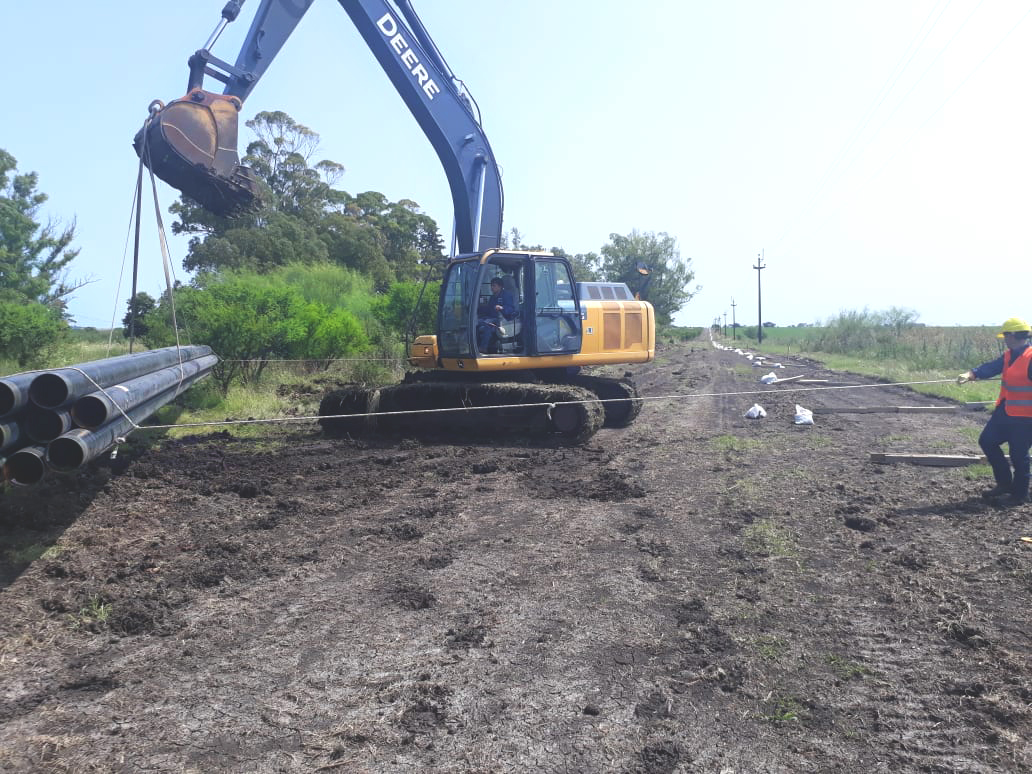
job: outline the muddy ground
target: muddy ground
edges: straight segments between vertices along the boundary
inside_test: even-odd
[[[305,424],[243,442],[217,432],[177,441],[1,497],[0,768],[5,771],[100,772],[1015,772],[1032,770],[1031,545],[1032,507],[1004,509],[981,502],[987,470],[872,464],[871,452],[974,454],[984,414],[818,414],[814,426],[794,425],[795,407],[936,404],[899,387],[834,390],[759,384],[763,370],[738,355],[695,342],[663,347],[656,362],[631,369],[647,404],[631,428],[601,431],[582,447],[565,448],[545,442],[492,445],[439,440],[336,440]],[[782,377],[805,373],[832,386],[863,381],[783,357]],[[769,413],[759,421],[742,416],[755,401]]]

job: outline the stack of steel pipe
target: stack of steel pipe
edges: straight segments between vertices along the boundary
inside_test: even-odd
[[[208,374],[219,361],[209,346],[196,345],[152,350],[43,371],[22,373],[0,378],[0,450],[4,478],[14,484],[25,485],[37,483],[48,468],[64,471],[75,469],[110,449],[133,428]]]

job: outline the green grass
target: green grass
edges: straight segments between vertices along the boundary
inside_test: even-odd
[[[7,561],[15,565],[29,564],[40,559],[50,559],[55,558],[61,554],[63,549],[58,546],[47,545],[40,543],[32,543],[10,549],[6,552]]]
[[[755,339],[744,339],[740,330],[738,345],[773,355],[792,354],[810,357],[823,363],[827,368],[881,378],[891,383],[930,382],[934,383],[911,385],[915,391],[962,402],[995,400],[999,387],[998,381],[976,382],[959,385],[955,384],[956,374],[997,357],[1002,352],[993,327],[932,327],[913,325],[898,330],[877,323],[877,314],[843,314],[831,327],[785,328],[764,329],[763,344],[757,344]],[[723,337],[723,344],[733,344],[729,337]]]
[[[972,481],[984,481],[989,480],[991,484],[993,475],[991,467],[987,464],[976,464],[962,468],[962,475],[965,480]]]
[[[790,696],[773,696],[765,701],[766,711],[760,715],[766,721],[778,724],[804,721],[807,716],[805,705],[799,700]]]
[[[153,417],[153,425],[186,425],[209,422],[208,426],[174,428],[163,431],[168,437],[175,438],[207,432],[226,431],[235,437],[252,438],[268,435],[273,428],[298,427],[304,422],[231,424],[239,420],[278,419],[293,415],[299,417],[317,415],[321,392],[309,393],[290,389],[308,382],[303,376],[285,374],[267,375],[259,384],[250,386],[233,385],[225,397],[221,396],[214,384],[209,379],[193,387],[177,402],[161,408]]]
[[[24,371],[67,366],[127,354],[128,350],[128,341],[124,339],[119,328],[115,334],[109,347],[107,330],[87,329],[71,329],[67,338],[51,350],[41,354],[42,361],[33,367],[19,366],[17,362],[0,356],[0,375],[8,375]],[[134,348],[134,353],[146,349],[137,342]]]
[[[759,441],[737,437],[737,436],[725,434],[709,440],[710,445],[715,451],[739,453],[757,448],[761,445]]]
[[[787,641],[773,636],[768,635],[756,638],[752,643],[761,657],[766,660],[776,661],[788,652],[788,645]]]
[[[177,400],[156,412],[152,424],[165,425],[183,425],[211,423],[201,427],[185,427],[156,431],[138,431],[138,435],[161,433],[173,438],[209,432],[226,432],[237,438],[263,438],[305,427],[317,429],[314,419],[308,420],[302,417],[316,417],[322,397],[339,383],[358,383],[379,385],[397,382],[401,375],[393,373],[378,363],[334,364],[329,370],[309,373],[293,364],[274,364],[269,367],[257,385],[232,385],[224,398],[212,380],[208,379],[192,387]],[[298,421],[232,423],[241,420],[284,419],[297,416]]]
[[[983,429],[982,427],[969,426],[960,427],[959,429],[960,434],[973,442],[977,443],[979,437]]]
[[[80,609],[79,613],[70,615],[70,622],[73,628],[84,628],[96,623],[100,625],[106,623],[111,613],[111,605],[103,601],[100,597],[95,595],[90,598],[87,604]]]
[[[830,654],[824,659],[839,679],[848,680],[862,677],[872,674],[871,670],[859,663],[841,657],[834,654]]]
[[[761,519],[748,524],[743,530],[743,538],[746,549],[753,553],[775,558],[795,558],[798,554],[795,537],[790,531],[781,526],[771,519]]]

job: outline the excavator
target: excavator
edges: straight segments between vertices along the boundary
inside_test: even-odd
[[[652,305],[633,294],[624,282],[578,282],[567,259],[550,253],[503,248],[501,173],[481,124],[478,107],[462,81],[455,76],[407,0],[338,0],[434,148],[443,166],[453,200],[454,235],[438,301],[436,333],[415,336],[409,346],[410,370],[402,383],[377,390],[348,385],[325,396],[320,405],[320,422],[328,433],[427,430],[544,434],[572,444],[583,442],[603,426],[622,427],[633,421],[641,409],[640,396],[630,380],[586,373],[582,369],[652,361],[655,351],[655,319]],[[134,148],[152,173],[213,213],[230,217],[261,207],[261,187],[252,170],[241,165],[238,150],[238,117],[244,103],[314,0],[262,0],[234,64],[218,59],[211,50],[224,28],[238,17],[245,0],[229,0],[209,41],[190,57],[187,94],[167,104],[152,102],[147,120],[134,139]],[[500,281],[510,303],[484,314],[494,281]],[[221,94],[204,89],[206,76],[225,85]]]

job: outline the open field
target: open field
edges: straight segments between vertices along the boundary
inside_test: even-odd
[[[760,370],[741,357],[696,342],[665,346],[655,362],[633,370],[647,405],[631,428],[602,431],[578,449],[503,441],[491,446],[444,439],[332,440],[307,424],[241,440],[220,431],[183,438],[0,498],[0,770],[20,772],[416,772],[1023,772],[1032,769],[1032,543],[1032,506],[1006,510],[982,503],[987,469],[874,465],[871,452],[973,454],[984,414],[819,414],[813,427],[792,424],[796,407],[949,404],[885,384],[847,390],[759,384]],[[803,373],[837,386],[865,382],[798,356],[780,356],[783,377]],[[763,421],[742,418],[755,401],[768,411]]]

